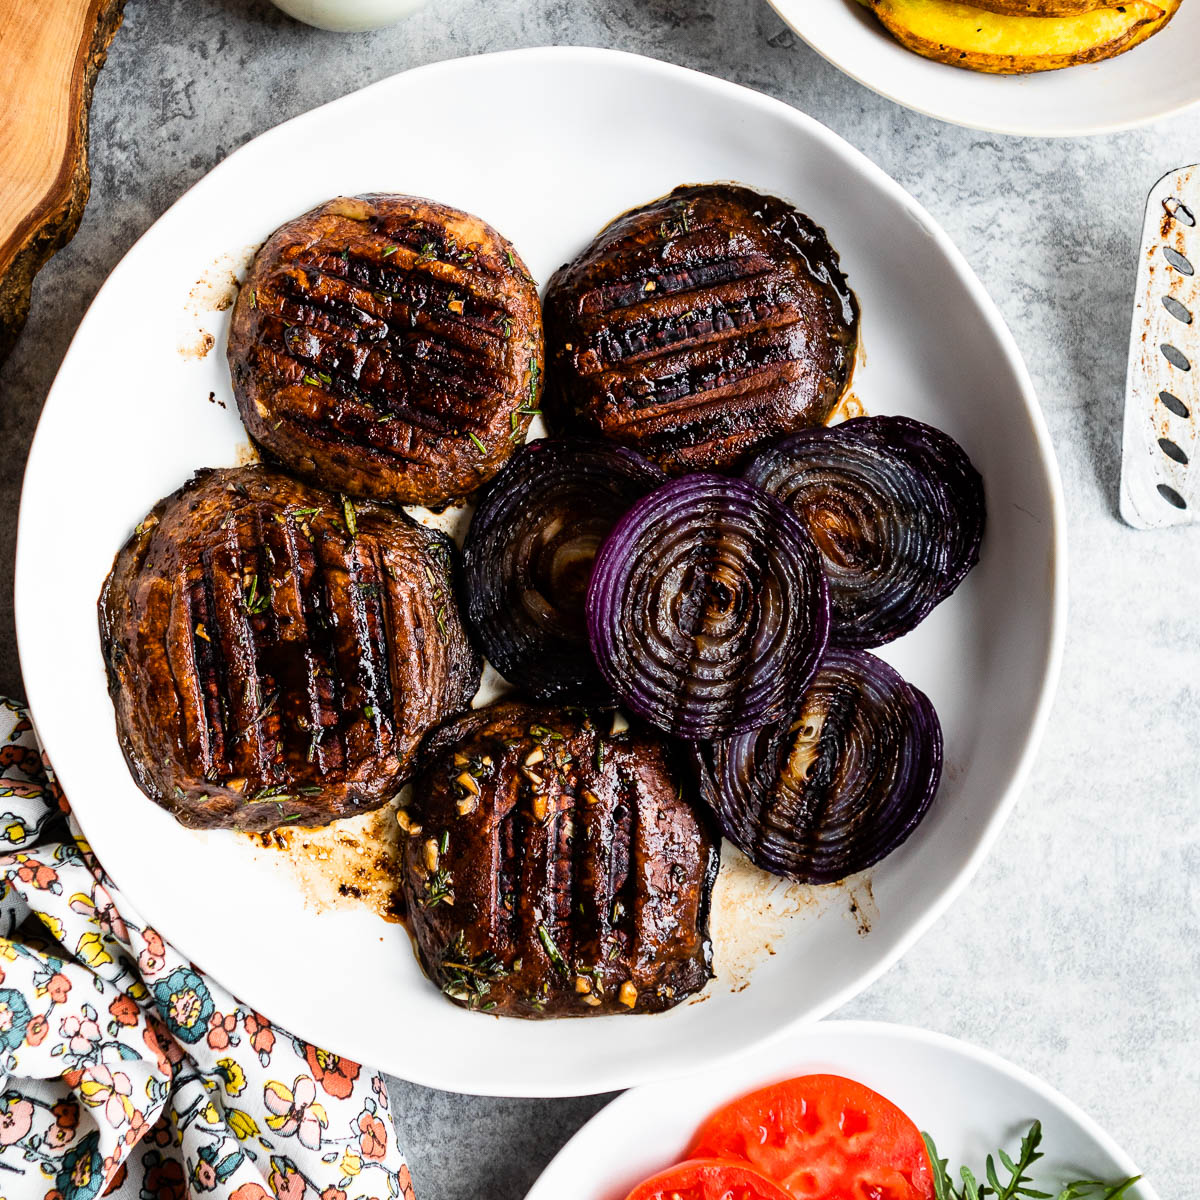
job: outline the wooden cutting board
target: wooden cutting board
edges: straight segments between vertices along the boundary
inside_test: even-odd
[[[122,19],[125,0],[0,0],[0,335],[0,364],[6,358],[27,315],[33,277],[50,256],[70,240],[78,226],[91,189],[87,163],[88,115],[95,79],[105,60],[107,49]]]

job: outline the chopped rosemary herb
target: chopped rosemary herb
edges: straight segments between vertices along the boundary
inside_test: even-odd
[[[483,1009],[492,984],[507,977],[511,972],[493,953],[487,952],[478,956],[471,956],[467,951],[465,935],[461,930],[443,953],[439,963],[440,973],[444,980],[441,991],[449,997],[462,1002],[470,1009]]]
[[[243,602],[246,612],[252,615],[257,615],[269,610],[272,601],[273,591],[259,596],[258,589],[258,576],[255,572],[251,577],[249,587],[243,594]]]
[[[691,208],[685,206],[679,210],[679,219],[675,221],[665,220],[660,224],[659,233],[664,240],[669,240],[690,231],[691,225]]]
[[[468,436],[482,454],[486,455],[488,453],[486,445],[482,441],[474,432],[468,432]]]
[[[435,872],[426,878],[423,888],[424,892],[420,902],[423,908],[435,907],[442,903],[452,906],[454,902],[453,881],[451,874],[445,867],[439,867]]]
[[[395,245],[392,245],[385,249],[382,257],[387,258],[398,251],[399,247]]]
[[[372,706],[368,705],[369,706],[364,706],[363,711],[364,716],[368,719],[374,719],[377,710]]]
[[[552,965],[564,976],[569,975],[569,969],[565,959],[555,943],[549,931],[544,923],[539,922],[537,926],[538,936]]]
[[[305,759],[310,763],[314,761],[317,749],[324,735],[324,727],[318,726],[313,730]]]
[[[264,787],[254,794],[247,803],[251,804],[270,803],[279,803],[283,801],[290,801],[295,798],[287,791],[287,784]]]
[[[343,496],[342,500],[343,512],[345,520],[346,528],[352,538],[357,537],[357,526],[356,511],[352,500],[347,496]]]
[[[309,374],[305,374],[303,378],[303,382],[306,386],[317,387],[320,385],[320,381],[315,377]]]

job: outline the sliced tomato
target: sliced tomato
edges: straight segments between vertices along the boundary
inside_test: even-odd
[[[790,1200],[788,1194],[772,1181],[745,1165],[708,1159],[687,1160],[670,1168],[637,1185],[626,1200]]]
[[[746,1163],[781,1186],[796,1200],[932,1200],[934,1190],[929,1160],[918,1128],[896,1105],[863,1084],[836,1075],[810,1075],[782,1082],[745,1096],[712,1114],[700,1128],[689,1150],[689,1156]]]

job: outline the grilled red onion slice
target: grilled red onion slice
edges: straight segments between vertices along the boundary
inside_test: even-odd
[[[795,718],[724,740],[692,747],[702,796],[714,812],[726,836],[760,868],[807,883],[831,883],[873,865],[899,846],[919,824],[938,789],[943,761],[941,727],[931,701],[883,661],[866,652],[830,648],[805,692]]]
[[[954,591],[977,560],[986,517],[982,481],[959,444],[934,427],[901,416],[859,417],[833,427],[807,429],[757,454],[745,471],[745,478],[781,499],[802,518],[819,547],[830,586],[833,644],[857,648],[879,646],[908,632]]]
[[[596,667],[589,647],[585,608],[586,592],[596,551],[617,520],[641,497],[664,481],[664,473],[632,451],[597,442],[574,439],[544,439],[520,447],[488,487],[474,515],[464,548],[468,622],[485,656],[507,680],[535,699],[602,704],[616,702]]]
[[[815,671],[829,635],[828,592],[816,547],[798,518],[778,500],[742,481],[709,474],[692,474],[667,483],[638,502],[615,527],[597,556],[587,601],[590,642],[601,672],[624,704],[659,728],[686,739],[721,737],[778,721],[794,710],[796,696]]]

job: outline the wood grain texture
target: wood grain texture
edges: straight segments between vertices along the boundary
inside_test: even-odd
[[[123,15],[126,0],[0,0],[0,154],[0,363],[6,358],[27,315],[33,278],[49,257],[70,240],[78,226],[91,189],[87,162],[88,116],[94,83]]]

